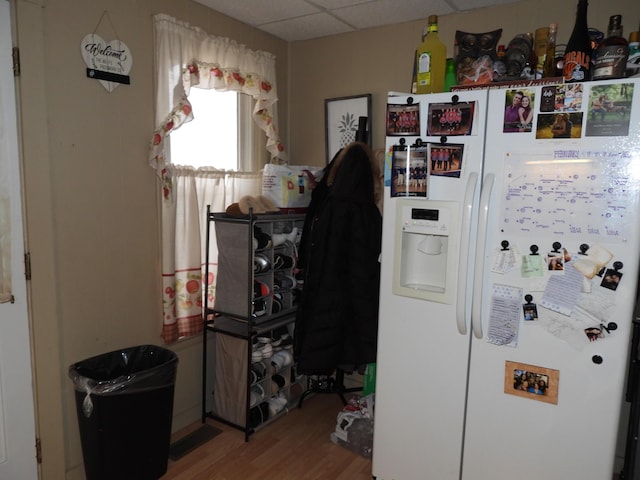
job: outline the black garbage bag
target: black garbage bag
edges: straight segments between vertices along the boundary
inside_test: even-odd
[[[98,355],[69,366],[69,375],[74,385],[78,419],[85,469],[87,480],[127,479],[136,480],[156,480],[166,473],[169,453],[174,392],[178,358],[174,352],[154,345],[141,345]]]

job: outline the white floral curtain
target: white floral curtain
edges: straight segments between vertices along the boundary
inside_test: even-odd
[[[220,212],[243,195],[257,195],[261,189],[262,172],[243,173],[229,172],[208,168],[184,167],[169,165],[174,201],[166,201],[163,210],[162,252],[163,284],[163,309],[164,317],[162,335],[164,342],[168,344],[189,336],[197,335],[202,332],[203,283],[211,306],[214,300],[217,269],[217,254],[215,228],[212,228],[209,249],[209,278],[204,278],[206,251],[207,246],[204,241],[206,233],[206,211],[209,204],[212,212]]]
[[[230,39],[212,36],[202,30],[164,14],[154,16],[155,49],[157,73],[156,96],[156,126],[150,147],[150,162],[162,180],[162,228],[163,340],[167,344],[202,332],[202,286],[213,304],[217,258],[214,235],[210,243],[210,278],[203,279],[205,251],[206,213],[207,204],[215,212],[221,211],[244,195],[260,194],[262,172],[246,173],[227,172],[205,168],[197,169],[172,165],[168,153],[169,134],[193,118],[192,107],[187,98],[192,87],[224,91],[233,90],[250,95],[255,101],[253,117],[259,127],[265,131],[267,139],[266,147],[270,154],[272,162],[286,162],[285,152],[277,132],[277,95],[275,65],[275,57],[268,52],[252,50]],[[215,152],[202,152],[210,157],[215,158]]]

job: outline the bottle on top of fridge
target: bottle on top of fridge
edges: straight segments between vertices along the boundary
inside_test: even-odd
[[[555,51],[556,47],[557,25],[556,23],[551,23],[549,27],[548,37],[546,46],[547,48],[545,55],[543,66],[543,77],[552,77],[556,76],[557,72],[556,73],[557,68]]]
[[[534,50],[537,60],[535,71],[535,78],[542,78],[543,74],[543,68],[546,55],[548,49],[549,27],[542,27],[535,30],[534,39]]]
[[[416,53],[416,91],[418,94],[427,93],[444,92],[444,88],[446,57],[446,46],[441,41],[438,36],[437,15],[431,15],[428,19],[428,32],[423,41],[419,46]]]
[[[573,30],[565,50],[563,69],[564,82],[575,82],[586,81],[590,79],[591,67],[591,59],[592,51],[587,22],[587,16],[588,0],[579,0],[578,2],[576,18]]]
[[[452,58],[446,58],[446,68],[444,90],[446,92],[451,92],[451,87],[457,85],[456,65],[456,61]]]
[[[614,15],[610,17],[607,33],[607,36],[600,44],[594,52],[594,63],[592,75],[593,80],[615,79],[624,77],[625,73],[627,60],[629,53],[629,45],[626,39],[622,35],[622,19],[621,15]]]

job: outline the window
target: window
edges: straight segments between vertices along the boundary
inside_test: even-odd
[[[213,167],[224,170],[241,171],[253,171],[262,169],[268,157],[265,146],[266,140],[264,132],[257,126],[252,117],[252,100],[250,96],[234,91],[221,91],[191,88],[188,98],[194,113],[194,119],[170,134],[171,162],[178,165],[198,167]]]

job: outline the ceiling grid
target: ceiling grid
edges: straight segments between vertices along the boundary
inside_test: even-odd
[[[334,0],[194,0],[197,2],[228,16],[290,42],[305,40],[355,31],[370,28],[407,22],[433,15],[446,15],[491,6],[513,3],[517,0]]]

